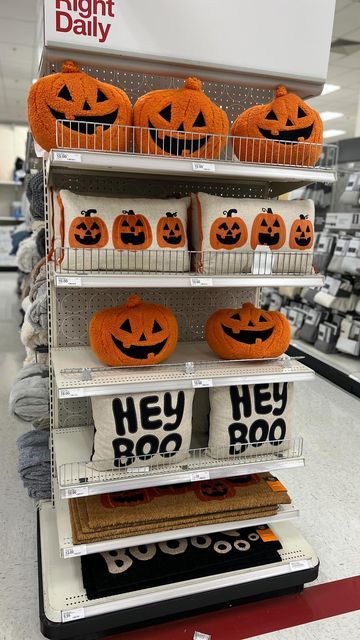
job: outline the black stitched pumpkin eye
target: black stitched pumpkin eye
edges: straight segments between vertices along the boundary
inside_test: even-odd
[[[223,222],[223,223],[219,225],[219,229],[228,230],[228,226],[227,223]]]
[[[130,322],[127,318],[122,324],[120,327],[120,329],[129,333],[132,333],[131,324],[130,326]]]
[[[175,230],[178,231],[180,230],[179,224],[177,222],[175,225]]]
[[[238,223],[236,221],[232,226],[232,230],[238,230],[240,228]]]
[[[152,332],[154,334],[162,331],[162,328],[156,320],[155,320],[153,325]]]
[[[137,223],[136,221],[135,226],[139,227],[143,227],[143,224],[141,220],[137,220]]]
[[[310,228],[308,225],[306,228],[306,232],[309,233],[310,233]]]
[[[159,115],[165,119],[166,121],[171,122],[172,111],[171,104],[169,104],[159,112]]]
[[[267,322],[266,318],[265,318],[261,315],[260,314],[259,321],[260,322]]]
[[[266,115],[265,119],[272,120],[278,120],[278,119],[274,111],[272,110]]]
[[[267,227],[268,225],[267,221],[264,219],[263,219],[260,226]]]
[[[90,230],[99,230],[99,225],[95,222],[91,225]]]
[[[87,227],[85,223],[83,222],[82,222],[75,228],[83,230],[87,230]]]
[[[273,227],[279,227],[280,225],[278,220],[275,220],[273,224]]]
[[[201,110],[193,124],[193,127],[202,127],[206,126],[206,124],[204,116]]]
[[[103,102],[109,99],[107,97],[99,88],[97,91],[97,97],[96,102],[98,103]]]
[[[122,222],[122,226],[124,227],[128,227],[130,226],[127,220],[125,220]]]
[[[164,226],[164,230],[167,230],[168,232],[169,228],[169,225],[166,223]]]
[[[239,313],[237,313],[231,316],[230,315],[230,319],[240,320],[240,316]]]
[[[301,232],[301,227],[298,225],[296,229],[297,232]]]
[[[300,118],[306,117],[307,114],[305,113],[303,109],[299,106],[298,109],[297,117]]]
[[[68,88],[66,84],[62,87],[62,88],[58,94],[58,97],[68,101],[72,101],[72,97]]]

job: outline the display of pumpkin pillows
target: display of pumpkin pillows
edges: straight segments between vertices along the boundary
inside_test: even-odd
[[[81,195],[68,190],[60,190],[54,201],[54,232],[56,255],[62,270],[104,270],[133,271],[181,272],[189,270],[189,261],[187,231],[187,210],[189,203],[189,198],[152,199],[148,198],[115,198]],[[105,249],[108,251],[93,251],[93,249]]]
[[[226,198],[205,193],[192,194],[191,225],[191,236],[192,248],[200,253],[197,267],[200,272],[206,274],[230,274],[251,272],[264,273],[278,272],[283,273],[311,273],[312,259],[308,254],[312,249],[314,241],[314,204],[312,200],[278,201],[252,198]],[[264,264],[259,263],[259,255],[251,255],[254,250],[267,250],[270,255],[264,255]]]

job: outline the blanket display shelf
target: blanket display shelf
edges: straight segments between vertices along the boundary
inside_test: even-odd
[[[310,268],[305,270],[254,268],[247,272],[201,274],[196,270],[185,273],[170,273],[163,269],[144,272],[92,269],[83,261],[66,271],[62,259],[67,247],[56,246],[54,257],[48,268],[50,310],[49,321],[51,416],[53,480],[53,502],[42,502],[39,511],[39,562],[40,614],[43,634],[50,638],[96,638],[127,627],[244,599],[285,592],[300,591],[305,584],[317,578],[319,562],[315,552],[289,521],[299,516],[298,508],[282,504],[275,515],[152,533],[83,544],[74,544],[68,506],[76,498],[141,488],[225,478],[304,465],[302,438],[290,440],[285,450],[236,458],[211,458],[207,449],[191,450],[183,461],[160,467],[139,458],[131,471],[120,467],[102,470],[90,463],[93,435],[90,399],[117,393],[196,389],[244,384],[277,383],[309,380],[315,374],[298,359],[283,357],[259,361],[224,361],[215,357],[204,342],[204,326],[211,313],[218,308],[259,302],[259,285],[319,286],[323,279]],[[274,198],[304,184],[335,181],[337,150],[334,145],[325,145],[318,166],[310,167],[296,159],[293,165],[236,161],[230,152],[230,137],[222,157],[192,158],[174,158],[127,151],[80,148],[76,141],[76,124],[69,127],[74,133],[73,145],[66,148],[58,136],[56,150],[52,150],[44,163],[45,174],[47,239],[50,249],[52,217],[52,191],[66,189],[78,194],[118,197],[166,197],[175,192],[179,198],[200,191],[225,197]],[[82,582],[81,556],[120,548],[245,527],[269,523],[282,545],[281,562],[204,577],[92,600],[88,599]],[[95,311],[124,302],[135,287],[144,301],[155,301],[171,308],[179,324],[179,340],[176,350],[166,363],[152,366],[124,368],[102,366],[88,346],[88,324]],[[233,85],[222,97],[222,106],[231,115],[234,105],[245,107],[271,98],[270,90]],[[116,79],[134,101],[151,82],[151,88],[163,87],[164,78],[119,72]],[[81,67],[92,75],[110,80],[111,70],[98,67]],[[217,100],[217,84],[206,83],[206,93]],[[48,72],[59,70],[58,62],[51,62]]]

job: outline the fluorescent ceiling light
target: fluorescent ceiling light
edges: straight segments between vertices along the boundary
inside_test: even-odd
[[[327,122],[327,121],[335,119],[343,116],[344,114],[340,112],[325,111],[320,113],[320,116],[323,122]]]
[[[323,133],[323,137],[326,138],[337,137],[342,135],[346,133],[346,131],[338,129],[328,129],[330,130],[325,130]]]
[[[326,95],[338,90],[341,88],[339,85],[332,84],[326,83],[321,94],[322,95]]]

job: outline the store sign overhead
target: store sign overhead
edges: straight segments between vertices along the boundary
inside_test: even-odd
[[[115,17],[115,4],[114,0],[56,0],[55,5],[55,24],[57,33],[70,33],[82,37],[93,37],[100,43],[105,43],[107,39]]]

